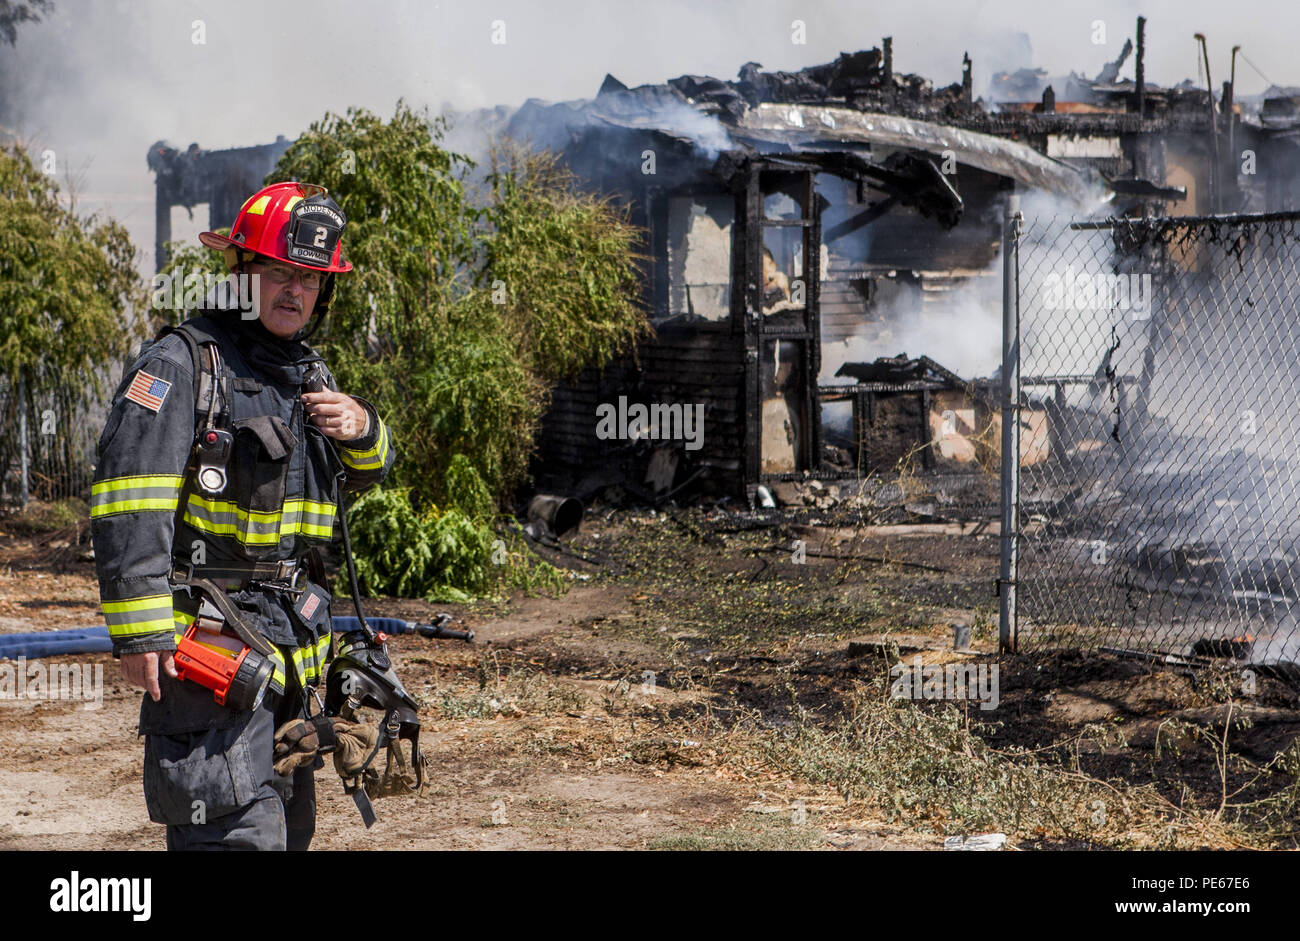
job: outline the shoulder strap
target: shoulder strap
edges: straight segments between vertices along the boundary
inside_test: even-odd
[[[201,318],[195,318],[175,326],[167,325],[160,329],[154,343],[174,332],[180,335],[190,352],[193,371],[194,407],[195,411],[194,434],[196,439],[202,428],[211,426],[215,416],[216,387],[219,375],[222,380],[222,395],[223,411],[229,419],[230,385],[229,370],[222,361],[219,352],[220,341],[198,322]],[[194,453],[192,449],[183,474],[183,480],[173,521],[173,539],[179,533],[193,482]]]
[[[193,366],[193,377],[194,399],[197,408],[200,399],[201,379],[204,362],[204,358],[201,354],[199,342],[188,327],[188,322],[180,325],[166,325],[161,328],[156,335],[153,342],[156,343],[171,333],[175,333],[181,336],[189,349]]]
[[[207,317],[196,317],[176,326],[164,326],[155,337],[156,342],[171,333],[180,334],[190,351],[194,378],[194,401],[196,417],[196,430],[202,425],[210,424],[216,399],[214,393],[219,381],[220,389],[221,413],[229,415],[231,397],[232,375],[221,354],[223,344],[214,329],[215,325]]]

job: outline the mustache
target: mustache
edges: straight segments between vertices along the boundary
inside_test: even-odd
[[[285,306],[292,307],[300,314],[303,309],[301,302],[294,299],[290,296],[285,295],[277,298],[272,307]]]

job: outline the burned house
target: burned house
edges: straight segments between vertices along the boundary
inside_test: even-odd
[[[149,168],[155,175],[155,270],[160,271],[168,264],[167,244],[171,239],[171,209],[178,204],[190,212],[199,204],[208,203],[208,229],[231,226],[247,194],[260,188],[280,157],[288,148],[290,142],[281,135],[271,144],[212,151],[201,149],[197,143],[191,143],[183,152],[161,140],[150,147],[146,157]]]
[[[907,352],[901,334],[958,288],[981,279],[997,259],[1003,198],[1017,186],[1042,187],[1082,201],[1089,190],[1083,177],[1022,144],[918,119],[857,110],[858,92],[873,93],[886,72],[882,55],[872,50],[794,76],[772,76],[746,65],[737,84],[692,77],[632,91],[608,78],[598,97],[577,107],[527,105],[509,122],[508,133],[561,152],[571,168],[592,187],[624,199],[649,235],[643,300],[656,334],[631,358],[557,389],[539,440],[538,485],[583,494],[615,482],[636,497],[688,489],[739,496],[792,480],[865,476],[914,453],[927,468],[946,460],[927,442],[965,406],[966,380],[935,359],[862,370],[852,366]],[[656,428],[611,441],[596,434],[596,410],[621,396],[640,402],[702,405],[706,423],[701,447],[690,452]]]
[[[628,88],[609,75],[593,99],[555,104],[530,101],[501,124],[501,131],[557,152],[590,189],[617,198],[648,233],[643,300],[656,333],[632,357],[558,387],[540,436],[535,478],[541,488],[587,496],[613,483],[638,499],[704,493],[749,498],[791,480],[854,478],[896,470],[904,459],[926,474],[972,473],[986,448],[997,448],[995,396],[1000,343],[1001,223],[1009,193],[1038,194],[1059,214],[1188,214],[1287,206],[1293,197],[1281,173],[1258,177],[1234,171],[1243,150],[1261,164],[1283,167],[1294,142],[1276,129],[1297,121],[1282,101],[1266,101],[1258,120],[1225,87],[1222,101],[1190,85],[1162,88],[1144,81],[1143,26],[1139,20],[1135,81],[1117,79],[1134,43],[1092,80],[1072,75],[1055,90],[1040,70],[994,77],[991,101],[973,100],[970,58],[960,83],[937,89],[921,77],[894,72],[890,42],[797,72],[767,72],[748,62],[733,82],[689,74],[659,85]],[[619,400],[704,407],[704,439],[691,451],[658,426],[626,427],[618,438],[596,434],[598,408]],[[1052,448],[1050,405],[1028,411],[1020,442],[1023,462],[1047,460]]]
[[[613,482],[641,497],[687,489],[740,496],[805,478],[856,478],[896,469],[906,459],[926,471],[973,469],[977,421],[992,411],[968,380],[992,374],[997,365],[1000,227],[1006,195],[1019,189],[1049,191],[1071,207],[1083,208],[1099,189],[1092,178],[1012,138],[960,127],[972,110],[968,87],[932,90],[911,76],[893,76],[887,45],[796,74],[764,73],[747,64],[736,83],[685,75],[662,86],[627,89],[608,77],[597,98],[574,105],[527,105],[511,119],[507,132],[559,152],[592,188],[622,198],[649,233],[644,301],[656,333],[632,358],[558,388],[541,434],[538,484],[584,495]],[[700,403],[706,417],[702,447],[693,453],[653,433],[609,442],[596,434],[594,417],[601,404],[624,395],[646,403]],[[955,368],[927,344],[927,332],[967,316],[981,326],[984,359],[967,357]]]

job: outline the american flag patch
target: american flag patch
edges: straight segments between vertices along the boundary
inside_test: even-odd
[[[171,383],[141,370],[137,372],[124,397],[156,412],[160,409],[170,388]]]

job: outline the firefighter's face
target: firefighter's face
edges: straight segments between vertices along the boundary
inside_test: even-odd
[[[277,337],[289,338],[306,326],[313,312],[322,283],[322,274],[274,262],[257,260],[249,264],[250,271],[259,275],[259,319],[268,330]]]

